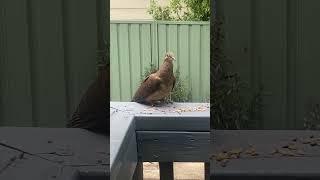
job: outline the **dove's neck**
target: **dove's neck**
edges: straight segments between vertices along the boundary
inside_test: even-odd
[[[165,61],[160,67],[158,73],[159,71],[159,76],[166,76],[171,75],[169,76],[173,75],[173,63],[171,62]]]

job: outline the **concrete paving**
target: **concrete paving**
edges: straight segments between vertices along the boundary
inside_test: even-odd
[[[175,180],[204,180],[204,163],[181,163],[175,162],[174,165]],[[145,162],[144,163],[144,180],[159,180],[159,166],[157,162],[151,162],[153,163]]]

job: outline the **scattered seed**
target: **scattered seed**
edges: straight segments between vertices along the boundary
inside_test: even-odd
[[[222,167],[226,167],[228,162],[230,161],[228,159],[224,159],[223,162],[222,160],[220,164]]]
[[[285,150],[279,150],[279,153],[284,156],[295,156],[295,154],[293,152]]]
[[[227,159],[228,159],[228,157],[226,153],[219,153],[216,157],[216,158],[217,161],[221,161]]]
[[[294,145],[290,145],[289,144],[288,149],[293,150],[297,150],[297,147]]]
[[[298,155],[304,155],[305,153],[301,150],[297,150],[296,153]]]
[[[230,159],[238,159],[240,156],[237,154],[232,154],[230,157]]]
[[[256,152],[255,148],[251,147],[245,151],[245,153],[250,155]]]
[[[310,144],[311,142],[311,140],[309,139],[303,139],[302,142],[304,144]]]
[[[231,154],[241,154],[243,150],[241,149],[243,148],[236,148],[238,149],[234,149],[228,152]]]
[[[270,154],[273,155],[279,153],[278,149],[273,149],[275,150],[272,150]]]
[[[311,141],[310,146],[314,146],[319,145],[315,142],[312,142]]]

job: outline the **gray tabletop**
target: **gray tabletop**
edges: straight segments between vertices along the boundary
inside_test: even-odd
[[[110,159],[111,170],[112,174],[111,179],[130,179],[135,169],[138,162],[138,154],[137,149],[139,149],[136,141],[140,131],[140,135],[146,132],[151,133],[146,137],[150,137],[153,132],[158,136],[157,131],[164,131],[172,133],[178,131],[201,132],[207,132],[206,140],[208,141],[209,137],[209,122],[210,118],[209,105],[208,103],[180,103],[166,104],[159,107],[152,107],[132,102],[110,102],[110,150],[111,154]],[[142,140],[149,141],[141,136],[139,140],[144,141]],[[144,151],[146,155],[151,154],[150,151]],[[149,147],[144,149],[145,150],[153,149]],[[170,133],[166,133],[167,136]]]
[[[110,124],[111,130],[110,136],[111,142],[111,148],[110,146],[111,154],[110,161],[112,166],[115,159],[118,154],[125,139],[130,131],[141,130],[176,130],[205,131],[209,131],[209,103],[178,103],[170,104],[160,107],[152,107],[140,104],[133,102],[110,102],[110,116],[111,120]],[[195,117],[201,120],[198,121],[194,121]],[[140,120],[135,122],[134,123],[134,118]]]
[[[109,139],[105,136],[96,134],[82,129],[62,128],[39,128],[17,127],[0,127],[0,180],[16,180],[31,179],[35,180],[58,179],[67,179],[71,180],[82,179],[88,179],[95,177],[98,179],[106,179],[109,175]]]
[[[212,179],[253,179],[258,177],[266,179],[276,179],[277,177],[280,179],[289,179],[301,177],[313,179],[320,179],[320,131],[301,131],[279,130],[213,130],[211,133],[211,166],[210,170]]]

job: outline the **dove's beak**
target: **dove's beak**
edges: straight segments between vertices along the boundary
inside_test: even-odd
[[[173,56],[173,60],[176,61],[176,58],[174,57]]]

